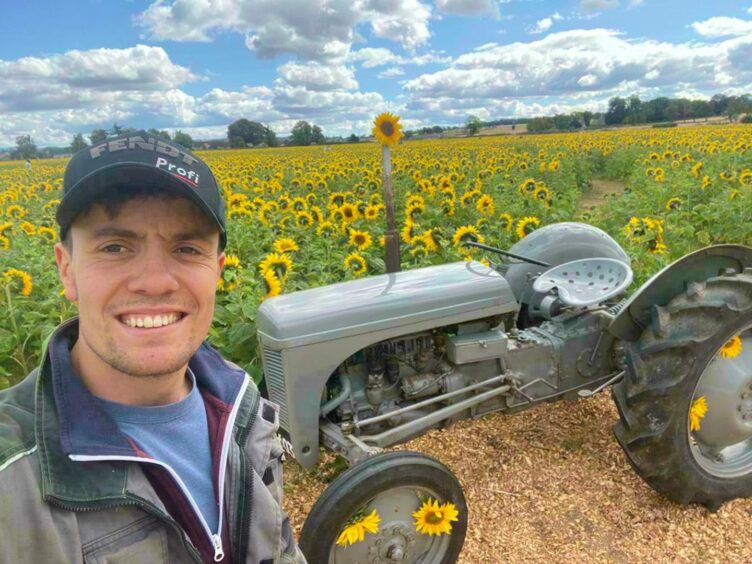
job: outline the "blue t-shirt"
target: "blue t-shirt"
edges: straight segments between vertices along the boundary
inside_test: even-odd
[[[133,406],[96,398],[103,410],[115,421],[122,432],[133,439],[141,449],[155,459],[168,465],[178,474],[193,498],[212,532],[216,532],[218,525],[218,505],[214,491],[212,476],[212,461],[205,405],[196,385],[194,376],[188,368],[192,388],[188,396],[179,402],[160,406]]]

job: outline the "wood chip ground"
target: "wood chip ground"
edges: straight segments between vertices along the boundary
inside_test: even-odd
[[[635,474],[610,430],[618,416],[607,391],[592,398],[548,404],[514,415],[495,414],[473,421],[461,421],[449,429],[433,431],[400,447],[422,452],[441,460],[456,474],[463,486],[469,509],[469,526],[460,562],[468,564],[534,562],[589,563],[752,563],[752,499],[737,500],[724,505],[715,515],[700,506],[681,507],[659,496]],[[285,506],[298,536],[310,508],[326,486],[327,462],[333,459],[325,456],[316,470],[304,471],[292,461],[285,462]]]

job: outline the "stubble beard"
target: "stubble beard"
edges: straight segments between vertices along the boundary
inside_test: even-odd
[[[185,368],[195,351],[190,344],[195,341],[193,331],[190,337],[174,348],[174,353],[168,359],[158,361],[161,366],[153,366],[153,362],[139,357],[138,352],[124,352],[111,335],[104,335],[104,346],[102,350],[92,345],[92,341],[87,339],[85,333],[81,334],[86,340],[88,348],[103,362],[114,369],[130,377],[137,378],[150,378],[157,379],[170,376]]]

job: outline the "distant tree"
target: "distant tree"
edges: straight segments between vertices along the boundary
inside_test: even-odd
[[[645,118],[643,110],[643,104],[638,95],[632,95],[627,100],[626,105],[624,123],[634,124],[643,123],[645,122]]]
[[[361,140],[359,138],[356,134],[352,133],[347,139],[348,142],[351,143],[357,143]]]
[[[102,129],[94,129],[89,136],[89,138],[92,144],[96,144],[106,140],[107,136],[106,130]]]
[[[712,113],[712,108],[709,102],[705,100],[691,100],[691,107],[692,117],[696,119],[699,118],[703,118],[707,119]]]
[[[582,119],[582,121],[585,127],[590,127],[591,122],[593,117],[593,113],[589,111],[583,111],[581,115]]]
[[[228,140],[232,143],[233,138],[241,138],[246,145],[257,145],[267,141],[268,131],[263,124],[243,118],[241,118],[228,126]]]
[[[306,121],[300,120],[292,127],[291,136],[292,145],[306,146],[311,144],[312,140],[312,126]]]
[[[536,117],[528,121],[527,126],[527,131],[532,132],[540,132],[553,130],[555,128],[554,121],[551,117]]]
[[[147,133],[151,134],[151,135],[163,137],[169,140],[172,138],[167,130],[159,130],[155,128],[151,128],[147,130]]]
[[[122,135],[124,132],[124,128],[116,123],[113,123],[113,125],[109,132],[110,136],[116,137]]]
[[[570,129],[571,118],[572,119],[570,115],[562,114],[558,114],[553,117],[554,128],[562,131]]]
[[[74,137],[71,146],[71,153],[75,153],[84,148],[88,146],[81,133],[77,133]]]
[[[247,147],[245,140],[241,137],[233,136],[234,137],[229,137],[229,139],[230,147],[235,148],[243,148]]]
[[[477,134],[480,130],[483,124],[479,117],[473,115],[469,115],[466,121],[465,126],[469,134],[473,135]]]
[[[11,153],[11,158],[19,160],[28,160],[38,156],[38,150],[36,145],[30,135],[22,135],[16,137],[16,148]]]
[[[192,138],[190,135],[179,130],[177,130],[174,135],[173,141],[178,144],[179,144],[188,149],[192,151],[194,143]]]
[[[322,129],[317,125],[313,125],[311,129],[311,143],[318,144],[322,144],[327,143],[323,133]]]
[[[270,147],[276,147],[278,144],[276,133],[267,125],[265,128],[265,140],[266,144]]]
[[[726,108],[725,114],[727,115],[730,122],[736,121],[739,115],[748,112],[752,111],[752,102],[747,95],[740,97],[734,97],[729,103]]]
[[[626,101],[620,97],[614,97],[609,100],[609,106],[605,118],[605,124],[610,125],[619,124],[623,123],[626,116]]]

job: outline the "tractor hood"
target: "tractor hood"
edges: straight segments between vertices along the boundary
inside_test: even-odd
[[[455,316],[467,319],[487,317],[517,310],[517,302],[505,279],[496,271],[477,262],[459,262],[448,264],[365,278],[287,294],[266,300],[258,310],[257,329],[263,343],[276,349],[305,345],[427,321]]]

